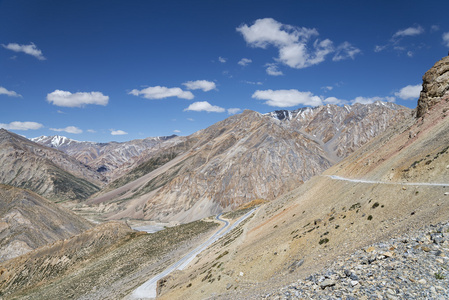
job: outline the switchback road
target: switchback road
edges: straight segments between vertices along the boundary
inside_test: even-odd
[[[176,270],[183,270],[195,257],[209,246],[220,238],[225,235],[238,225],[244,220],[250,216],[257,208],[254,208],[243,216],[237,221],[232,225],[226,220],[220,218],[221,214],[216,217],[217,220],[223,222],[225,225],[207,240],[195,249],[191,251],[178,261],[162,272],[153,277],[137,288],[132,294],[130,298],[133,299],[149,299],[156,298],[156,289],[158,281],[172,272]]]
[[[375,181],[359,179],[351,179],[334,175],[323,175],[328,177],[332,178],[330,179],[345,181],[359,183],[381,184],[399,185],[414,186],[449,186],[449,183],[429,183],[409,182],[389,182]]]

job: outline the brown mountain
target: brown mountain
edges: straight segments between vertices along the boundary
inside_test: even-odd
[[[206,252],[186,270],[167,278],[160,290],[161,299],[190,299],[211,297],[216,299],[259,298],[277,288],[307,277],[317,271],[325,273],[328,265],[338,257],[343,259],[353,252],[356,258],[361,253],[371,254],[374,262],[359,262],[376,264],[383,256],[369,245],[395,237],[399,237],[423,226],[449,221],[449,203],[447,199],[449,184],[449,93],[445,93],[439,98],[430,99],[423,91],[419,101],[427,107],[424,117],[406,119],[390,126],[385,133],[377,137],[345,159],[296,189],[290,191],[259,208],[253,218],[228,237],[217,243]],[[441,82],[435,69],[439,67],[440,61],[432,71],[436,75],[425,80],[449,87],[449,80]],[[431,240],[422,239],[419,251],[427,251],[433,248]],[[394,246],[388,254],[392,262],[397,264]],[[411,269],[416,267],[414,260],[408,260]],[[420,278],[409,278],[412,283]]]
[[[44,136],[33,138],[31,140],[42,145],[60,150],[66,153],[100,173],[110,181],[126,173],[152,155],[156,152],[175,145],[184,139],[175,135],[158,137],[151,137],[124,142],[114,142],[102,143],[79,141],[56,135],[57,136]]]
[[[368,105],[339,106],[330,105],[287,112],[293,117],[280,119],[276,113],[264,115],[249,110],[217,123],[188,137],[183,144],[185,150],[181,152],[179,147],[168,149],[110,185],[102,194],[94,199],[89,200],[90,205],[102,203],[102,210],[110,218],[140,218],[164,221],[174,221],[186,222],[233,209],[243,204],[259,198],[271,200],[326,169],[346,155],[386,129],[387,127],[401,119],[411,117],[411,110],[397,105],[378,102]]]
[[[26,190],[6,185],[0,184],[0,262],[10,259],[28,252],[34,249],[56,241],[67,238],[80,233],[93,226],[90,223],[67,210],[59,207],[54,203],[49,201],[34,193]]]
[[[105,180],[103,176],[77,160],[60,151],[40,145],[16,134],[0,129],[0,183],[28,189],[37,193],[51,200],[57,201],[70,200],[80,200],[85,199],[99,190],[99,186],[103,185]]]

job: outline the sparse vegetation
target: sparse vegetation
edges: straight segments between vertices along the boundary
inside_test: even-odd
[[[372,220],[373,218],[372,214],[371,216],[370,214],[367,218],[367,220]]]
[[[324,238],[320,240],[319,243],[320,245],[325,244],[329,242],[329,239],[328,238]]]
[[[434,274],[435,278],[438,280],[444,280],[446,278],[441,272],[437,272],[435,273]]]
[[[378,207],[380,205],[379,202],[376,202],[372,205],[372,209],[374,209]]]

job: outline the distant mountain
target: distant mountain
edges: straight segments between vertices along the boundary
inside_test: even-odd
[[[50,243],[76,235],[92,227],[92,225],[82,218],[77,216],[70,211],[60,207],[53,203],[32,192],[14,187],[0,184],[0,262],[13,258]]]
[[[89,200],[90,204],[110,203],[108,214],[109,218],[141,218],[168,221],[175,220],[185,222],[234,209],[242,204],[260,198],[271,200],[291,189],[326,169],[383,131],[397,121],[411,116],[411,110],[394,104],[380,102],[366,105],[359,104],[343,107],[329,105],[295,111],[264,115],[248,110],[217,123],[186,138],[184,145],[189,145],[186,151],[180,151],[175,147],[166,150],[112,183],[97,198]]]
[[[150,137],[143,139],[139,139],[121,143],[117,142],[101,143],[82,141],[78,141],[62,136],[57,135],[55,136],[42,136],[30,139],[33,141],[42,145],[60,150],[66,153],[92,168],[104,176],[109,179],[113,179],[125,173],[137,163],[151,155],[153,152],[175,145],[184,139],[175,135],[170,136],[154,137]]]
[[[60,151],[37,144],[23,137],[0,128],[0,183],[28,189],[37,193],[53,201],[76,200],[82,200],[87,198],[92,194],[98,191],[100,186],[105,183],[105,178],[100,174],[94,170],[70,156]]]

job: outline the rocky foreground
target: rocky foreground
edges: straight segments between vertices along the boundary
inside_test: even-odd
[[[298,281],[275,292],[257,296],[258,298],[271,299],[383,299],[449,299],[449,222],[426,227],[416,232],[408,234],[398,238],[393,238],[385,242],[376,244],[357,251],[348,257],[344,257],[336,261],[321,272],[312,275],[303,280]]]

